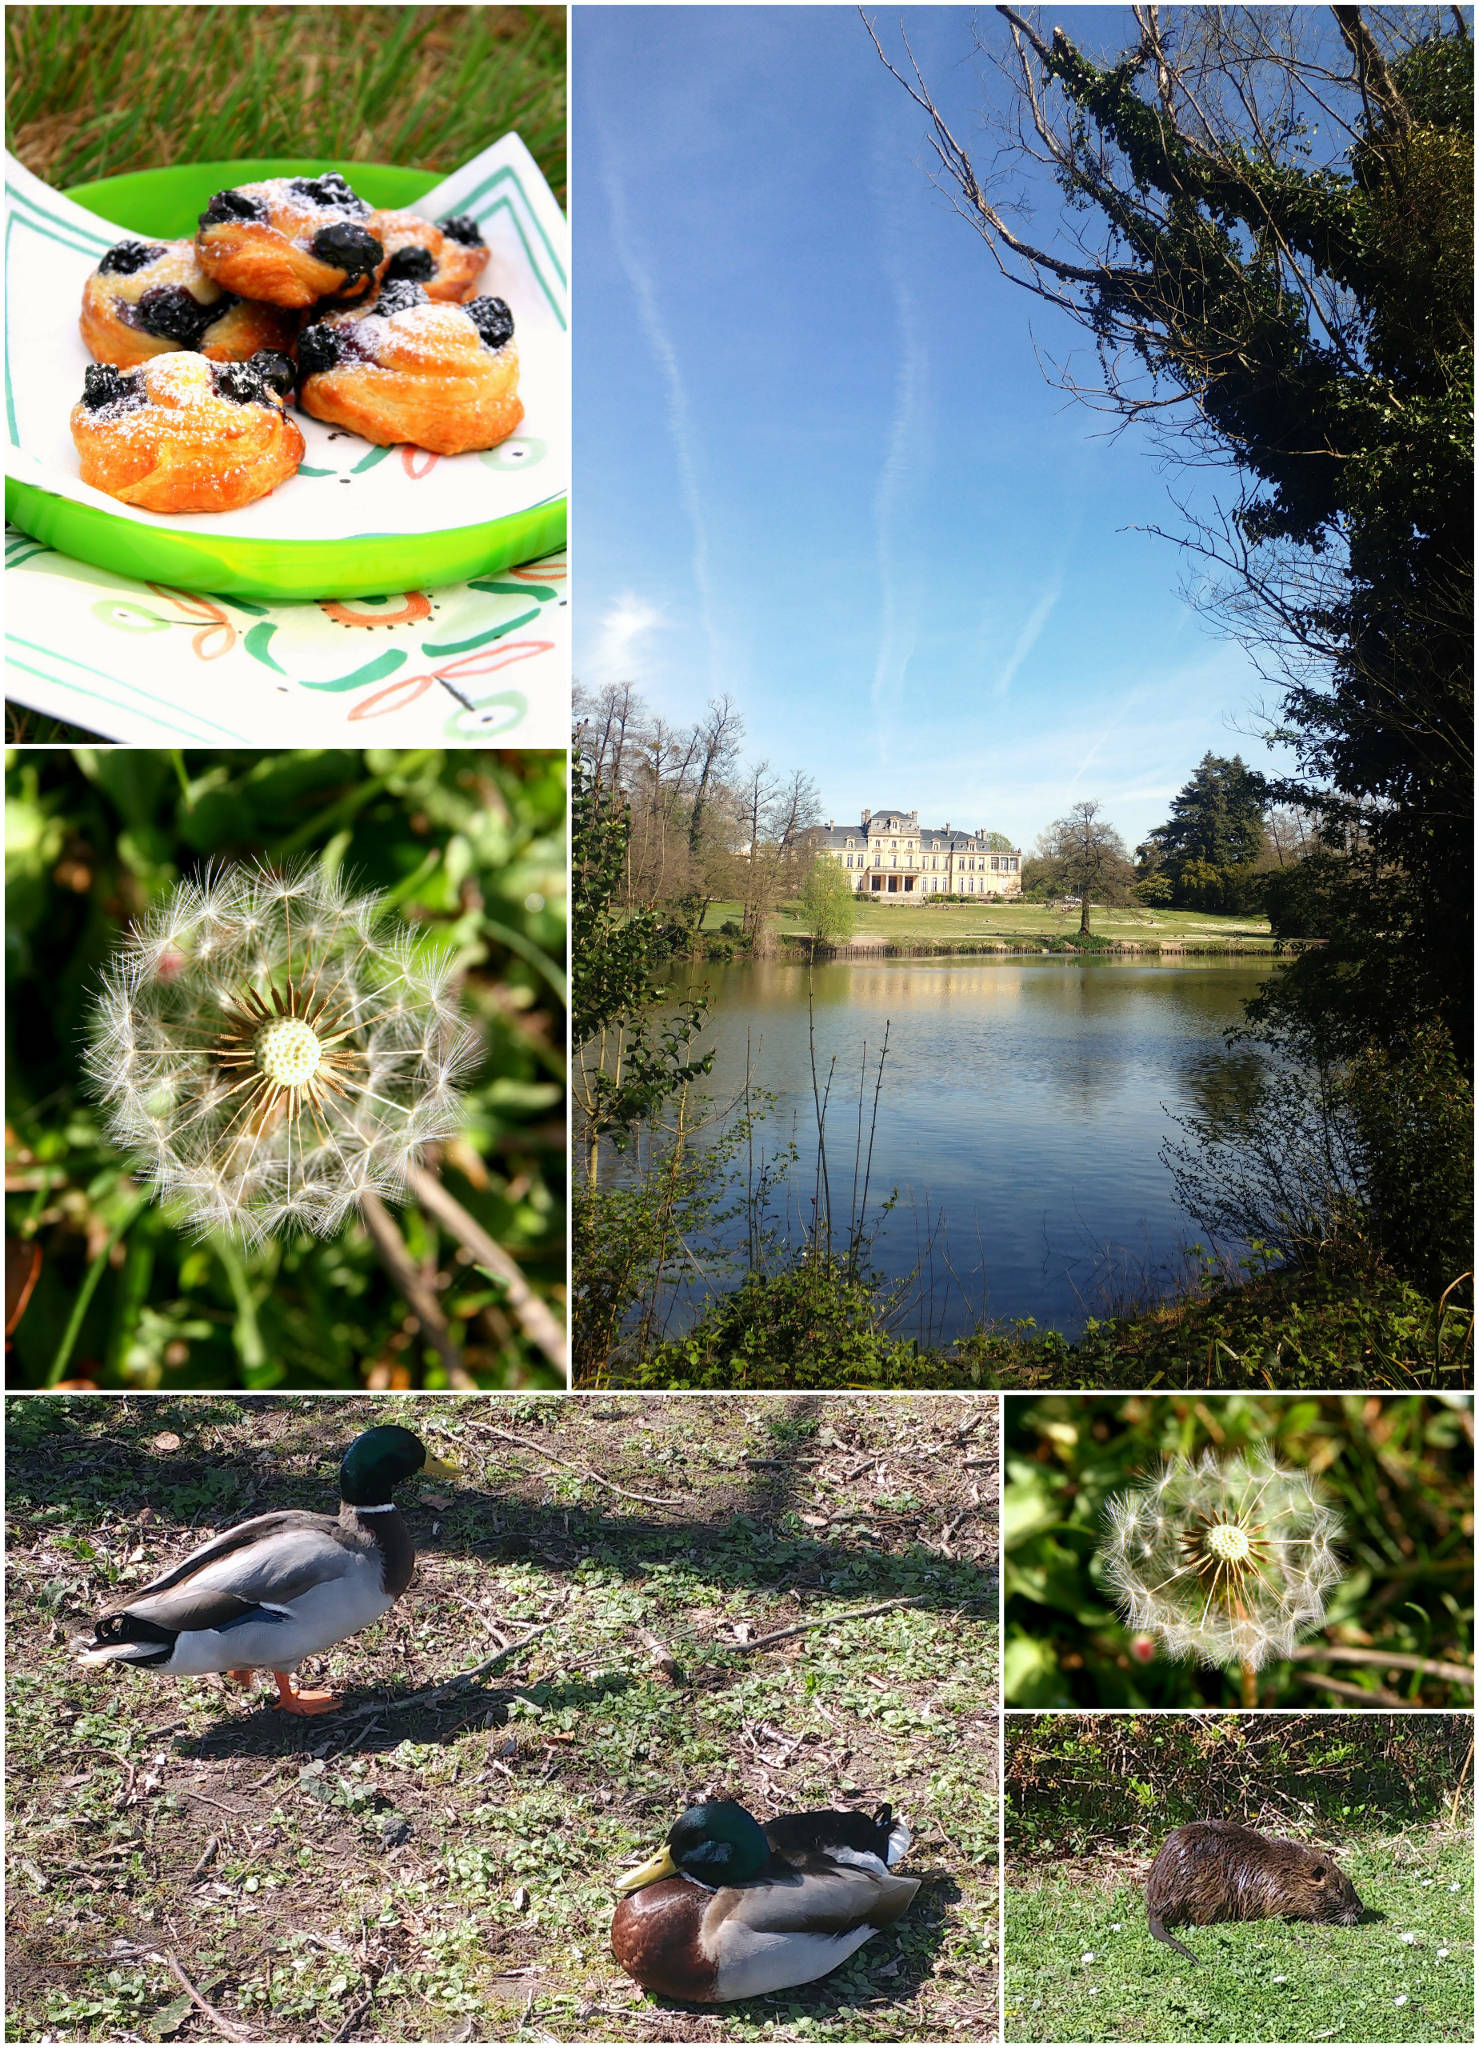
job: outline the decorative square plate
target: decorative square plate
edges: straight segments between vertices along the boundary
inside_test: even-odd
[[[8,430],[6,508],[12,522],[50,547],[120,575],[213,594],[262,599],[351,599],[467,581],[564,546],[571,445],[566,238],[563,217],[531,156],[517,137],[508,135],[444,181],[398,167],[304,159],[258,159],[178,166],[56,193],[7,156],[5,380]],[[84,281],[122,230],[164,239],[190,234],[211,195],[224,187],[271,177],[319,174],[337,168],[373,207],[413,207],[431,219],[456,212],[478,219],[491,254],[478,288],[507,300],[513,312],[526,416],[518,433],[493,450],[445,458],[408,446],[383,448],[297,413],[308,447],[299,473],[262,500],[232,513],[164,515],[129,507],[81,482],[68,423],[90,359],[76,325]]]

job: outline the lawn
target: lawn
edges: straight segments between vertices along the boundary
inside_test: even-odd
[[[974,945],[993,939],[1016,941],[1049,937],[1072,939],[1078,933],[1081,911],[1022,901],[885,906],[859,899],[853,940],[940,944],[954,940]],[[1154,947],[1170,943],[1214,949],[1235,942],[1241,952],[1274,951],[1268,920],[1187,911],[1095,908],[1090,919],[1093,936]],[[706,932],[718,932],[725,922],[740,923],[742,907],[736,902],[711,903],[702,924]],[[782,939],[809,931],[796,901],[780,905],[778,931]]]
[[[974,1397],[737,1399],[516,1396],[357,1399],[197,1395],[188,1400],[12,1397],[8,1411],[8,1993],[12,2039],[341,2040],[980,2040],[995,2032],[997,1889],[995,1403]],[[66,1651],[101,1601],[230,1523],[270,1506],[329,1507],[342,1445],[371,1419],[410,1422],[462,1477],[403,1489],[420,1563],[412,1590],[384,1621],[306,1667],[342,1691],[339,1712],[296,1721],[216,1680],[82,1672]],[[654,1849],[684,1803],[725,1792],[760,1813],[891,1799],[915,1832],[905,1868],[926,1881],[907,1918],[818,1985],[717,2010],[661,2005],[619,1974],[606,1947],[619,1868]],[[226,2023],[206,2020],[175,1970]]]
[[[1018,2041],[1467,2042],[1473,2039],[1472,1717],[1343,1713],[1013,1715],[1008,1719],[1005,1762],[1007,1857],[1005,1920],[1006,2035]],[[1223,1819],[1332,1851],[1362,1902],[1356,1926],[1262,1920],[1175,1929],[1197,1962],[1152,1939],[1142,1892],[1148,1868],[1169,1833],[1193,1819]]]
[[[1018,2041],[1277,2042],[1469,2042],[1473,2040],[1473,1857],[1470,1831],[1439,1826],[1365,1840],[1339,1861],[1374,1919],[1357,1927],[1264,1921],[1175,1930],[1201,1965],[1152,1940],[1146,1922],[1141,1880],[1099,1858],[1062,1866],[1040,1881],[1008,1885],[1006,1897],[1006,2010],[1008,2035]]]

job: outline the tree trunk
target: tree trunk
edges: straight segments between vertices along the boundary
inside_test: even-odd
[[[1081,899],[1081,918],[1079,930],[1081,936],[1086,936],[1090,934],[1090,914],[1091,908],[1090,897],[1086,887]]]

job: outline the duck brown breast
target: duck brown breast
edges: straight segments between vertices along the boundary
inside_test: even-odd
[[[1363,1910],[1359,1895],[1328,1853],[1232,1823],[1196,1821],[1176,1830],[1166,1839],[1146,1878],[1147,1917],[1153,1936],[1189,1956],[1192,1952],[1165,1931],[1168,1925],[1276,1918],[1355,1925]]]

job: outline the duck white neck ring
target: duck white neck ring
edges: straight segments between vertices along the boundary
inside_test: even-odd
[[[361,1515],[395,1512],[395,1503],[387,1503],[379,1506],[356,1506],[354,1511]]]

